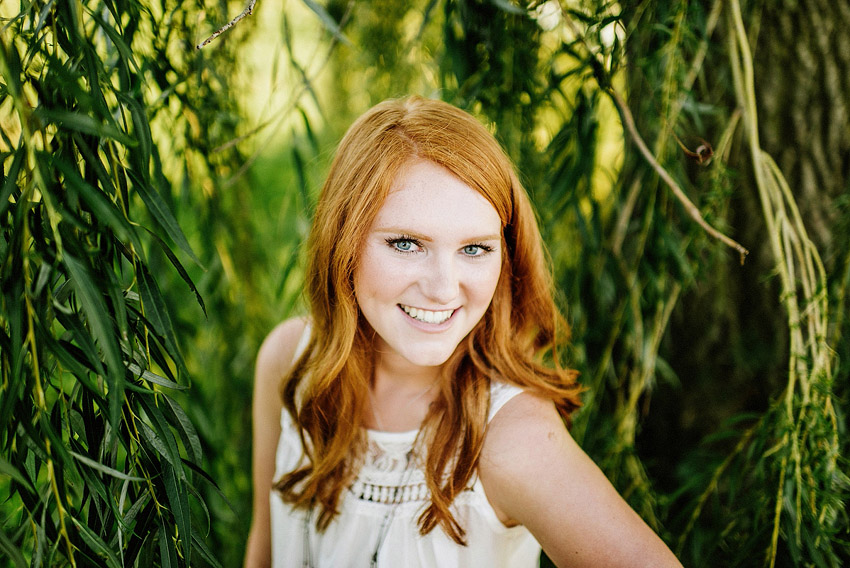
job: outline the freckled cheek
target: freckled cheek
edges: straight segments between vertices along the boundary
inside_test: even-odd
[[[356,291],[360,297],[389,298],[402,291],[413,282],[417,277],[409,263],[401,263],[392,258],[383,258],[372,255],[364,255],[358,270],[355,275],[355,283]]]
[[[468,290],[477,298],[483,301],[489,301],[492,297],[498,283],[501,270],[501,263],[478,267],[479,269],[470,274],[466,282]]]

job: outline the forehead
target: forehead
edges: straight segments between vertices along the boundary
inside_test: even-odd
[[[440,230],[441,225],[455,229],[486,229],[491,233],[498,233],[501,227],[501,221],[495,209],[482,194],[471,188],[443,167],[428,161],[420,160],[408,162],[403,165],[378,213],[375,223],[376,228],[396,225],[400,222],[425,225],[434,230]]]

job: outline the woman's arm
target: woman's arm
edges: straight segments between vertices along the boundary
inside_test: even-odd
[[[256,363],[253,399],[253,446],[252,450],[253,508],[251,526],[244,559],[244,568],[268,568],[271,563],[270,505],[269,497],[274,475],[276,447],[280,436],[280,419],[282,404],[279,392],[280,381],[291,367],[297,346],[305,327],[305,319],[292,319],[279,324],[265,339],[259,351]]]
[[[496,414],[488,428],[479,469],[479,473],[487,498],[505,525],[521,524],[527,527],[553,562],[560,567],[682,567],[668,548],[620,496],[601,471],[570,436],[552,403],[527,393],[522,393],[510,401]]]

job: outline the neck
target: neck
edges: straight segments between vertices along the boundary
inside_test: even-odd
[[[430,403],[438,396],[441,367],[421,367],[408,365],[392,365],[384,358],[380,358],[376,363],[374,378],[369,395],[369,411],[366,417],[367,426],[377,430],[399,432],[419,429],[429,409]]]
[[[442,366],[426,367],[415,365],[399,357],[380,353],[376,356],[374,375],[373,389],[387,385],[395,389],[415,391],[420,388],[425,388],[435,383],[440,377]]]

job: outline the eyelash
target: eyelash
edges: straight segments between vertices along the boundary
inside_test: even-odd
[[[410,254],[417,251],[409,250],[407,251],[399,249],[397,245],[404,242],[408,242],[412,244],[417,247],[422,248],[422,243],[418,240],[412,237],[406,235],[402,235],[398,237],[394,237],[386,238],[385,240],[388,246],[389,246],[396,252],[403,254]]]
[[[402,250],[397,247],[398,243],[408,242],[417,247],[422,249],[422,243],[418,239],[404,235],[397,237],[390,237],[385,239],[387,245],[400,254],[411,254],[417,252],[413,250]],[[473,255],[466,255],[471,258],[475,258],[493,252],[494,248],[488,245],[477,243],[470,243],[461,248],[464,249],[474,247],[480,249],[481,253]]]

